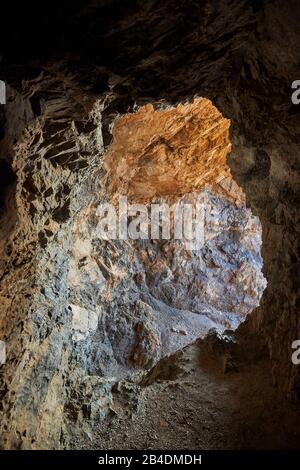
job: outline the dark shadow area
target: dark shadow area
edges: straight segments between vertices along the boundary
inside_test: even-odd
[[[0,216],[2,215],[5,209],[7,195],[16,182],[16,176],[12,169],[10,165],[6,160],[2,159],[0,159]]]

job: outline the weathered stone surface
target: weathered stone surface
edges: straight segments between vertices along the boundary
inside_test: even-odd
[[[78,423],[86,416],[103,416],[109,403],[109,384],[137,370],[150,368],[162,357],[180,348],[214,328],[234,327],[257,305],[263,286],[260,273],[261,261],[259,254],[259,224],[245,207],[242,194],[226,178],[219,187],[216,181],[213,186],[219,195],[215,196],[209,191],[189,194],[188,199],[193,203],[200,198],[206,201],[206,246],[188,253],[184,242],[160,242],[102,241],[97,236],[97,205],[106,197],[107,185],[101,186],[101,154],[103,150],[100,128],[101,104],[97,101],[82,108],[82,120],[92,122],[89,132],[78,130],[80,118],[78,102],[70,92],[70,102],[44,102],[44,112],[38,118],[34,118],[29,102],[19,106],[22,94],[13,92],[10,106],[16,113],[28,106],[28,119],[20,118],[20,124],[24,129],[15,145],[11,145],[10,126],[2,145],[9,150],[17,172],[15,223],[11,225],[11,233],[3,235],[3,247],[13,245],[14,252],[8,252],[10,267],[5,282],[12,283],[11,275],[25,283],[23,289],[17,281],[15,287],[19,299],[25,299],[18,306],[7,299],[2,305],[2,331],[9,346],[6,381],[12,407],[10,426],[5,447],[21,446],[26,447],[56,446],[65,422],[70,419]],[[83,384],[93,376],[107,377],[107,397],[97,402],[97,394],[88,398]],[[182,192],[197,178],[192,188],[206,187],[207,181],[204,171],[203,182],[187,165],[182,168]],[[77,149],[76,160],[62,161],[56,155],[64,155],[61,142],[68,142],[69,137]],[[12,323],[9,331],[5,319],[13,308],[19,313],[21,329],[18,333]],[[228,173],[224,152],[222,168],[216,158],[216,180]],[[22,264],[24,272],[20,272],[14,259],[23,251],[29,259]],[[90,168],[87,179],[85,169],[73,164],[83,159],[87,161]],[[228,126],[225,122],[226,138],[224,144],[227,152]],[[76,117],[77,126],[68,116],[72,111]],[[193,105],[187,105],[185,112],[193,114]],[[209,181],[213,182],[214,169],[211,164]],[[178,200],[178,190],[167,196]],[[251,282],[246,292],[244,276]],[[3,215],[9,214],[8,198]],[[23,425],[27,434],[21,436],[19,430]],[[2,281],[2,294],[6,292],[7,284]],[[224,288],[230,277],[232,289]],[[49,85],[41,79],[39,88]],[[21,361],[16,370],[14,357]],[[20,333],[24,336],[25,346],[20,341]],[[177,141],[174,154],[177,159],[176,148],[181,144]],[[59,112],[60,106],[67,113]],[[212,108],[218,119],[220,115]]]
[[[8,85],[7,105],[0,112],[1,159],[5,159],[15,175],[1,193],[0,332],[8,347],[7,363],[1,376],[2,418],[2,445],[6,448],[37,448],[66,446],[64,417],[80,421],[87,416],[102,416],[109,407],[111,387],[117,377],[129,370],[122,351],[132,352],[130,319],[145,321],[135,281],[145,284],[146,276],[131,262],[129,271],[127,262],[134,248],[105,245],[91,248],[98,260],[90,260],[79,269],[74,242],[74,221],[82,209],[88,207],[93,196],[101,198],[108,188],[105,172],[101,168],[104,149],[112,140],[111,129],[117,118],[148,102],[147,112],[193,100],[195,96],[210,99],[224,117],[231,120],[230,137],[233,148],[228,160],[233,176],[245,192],[247,202],[262,223],[264,272],[268,285],[260,306],[238,330],[240,353],[246,364],[263,355],[271,357],[273,381],[280,393],[299,401],[299,369],[290,361],[292,341],[300,336],[299,309],[299,113],[290,100],[290,85],[299,72],[297,49],[299,42],[299,1],[241,2],[176,2],[172,0],[157,3],[149,0],[120,7],[117,1],[79,3],[68,1],[28,9],[28,2],[17,11],[14,0],[2,7],[10,12],[1,29],[2,58],[0,76]],[[71,304],[98,314],[97,304],[101,299],[98,328],[104,334],[96,340],[94,330],[86,336],[85,355],[78,341],[73,341]],[[147,364],[152,342],[145,327],[146,353],[137,355],[139,365]],[[159,309],[167,315],[171,312],[156,303],[144,310],[154,317]],[[122,284],[128,286],[128,277],[133,288],[120,298],[116,293]],[[242,266],[234,283],[245,282]],[[84,304],[80,288],[82,281],[86,287]],[[172,326],[178,331],[184,328],[181,321]],[[186,336],[173,332],[182,343]],[[130,182],[125,180],[125,189],[131,192]],[[121,260],[112,269],[114,256]],[[130,172],[136,190],[138,181]],[[106,298],[105,316],[101,308]],[[252,287],[245,291],[250,299]],[[249,240],[243,240],[250,252]],[[99,298],[91,298],[97,289]],[[89,403],[85,399],[93,390]]]
[[[128,114],[116,121],[112,129],[113,140],[104,158],[104,162],[109,174],[109,189],[112,194],[116,193],[128,196],[136,202],[143,201],[151,201],[153,197],[166,196],[178,196],[198,190],[210,183],[215,183],[229,175],[229,169],[226,162],[226,158],[231,148],[229,140],[229,121],[223,117],[208,99],[198,98],[191,103],[163,110],[155,110],[151,104],[142,107],[135,114]]]

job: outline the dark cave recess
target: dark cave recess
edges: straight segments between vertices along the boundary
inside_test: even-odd
[[[1,158],[0,161],[0,216],[3,211],[5,207],[6,197],[7,193],[10,189],[15,183],[16,181],[16,177],[10,165],[5,159]]]

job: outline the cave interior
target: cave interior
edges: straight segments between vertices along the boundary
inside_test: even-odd
[[[4,26],[0,32],[0,79],[5,82],[7,103],[0,105],[0,338],[6,345],[6,361],[0,366],[1,424],[0,449],[51,449],[140,448],[150,445],[163,449],[298,448],[299,444],[300,369],[292,360],[292,343],[300,337],[299,290],[300,113],[291,100],[291,84],[299,75],[299,2],[234,0],[210,1],[101,0],[36,2],[10,2],[3,7]],[[172,205],[181,202],[204,205],[204,244],[187,250],[186,240],[160,239],[99,239],[99,206],[107,202],[116,208],[120,195],[149,211],[152,204]]]

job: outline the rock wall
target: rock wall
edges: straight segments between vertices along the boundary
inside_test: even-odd
[[[194,96],[210,99],[226,119],[231,120],[230,139],[233,148],[228,160],[233,176],[245,192],[248,205],[260,219],[262,226],[264,273],[268,283],[261,305],[238,330],[238,338],[246,363],[264,355],[271,356],[273,381],[279,392],[299,401],[299,369],[290,361],[292,341],[300,336],[299,314],[299,236],[299,114],[290,99],[290,83],[299,77],[299,65],[296,51],[299,43],[298,1],[250,2],[228,0],[223,2],[156,2],[150,1],[121,4],[117,1],[89,2],[84,6],[76,2],[55,2],[43,9],[29,1],[16,20],[14,1],[9,3],[5,27],[1,31],[2,57],[0,76],[9,86],[8,102],[1,112],[1,166],[10,181],[1,191],[1,321],[1,336],[8,344],[7,362],[3,369],[1,388],[2,408],[2,446],[6,448],[50,448],[64,446],[64,418],[99,417],[109,404],[109,391],[114,381],[114,367],[106,378],[85,372],[103,360],[109,366],[113,353],[109,344],[86,363],[80,348],[69,349],[71,344],[91,330],[96,336],[95,325],[101,314],[95,304],[91,314],[82,311],[85,307],[78,303],[78,275],[86,282],[85,300],[92,303],[91,292],[109,296],[115,288],[106,289],[110,277],[125,283],[122,270],[111,273],[113,266],[109,264],[118,247],[98,247],[104,260],[96,264],[89,260],[88,275],[70,270],[70,263],[80,263],[90,249],[88,245],[74,243],[74,221],[84,207],[89,207],[93,194],[106,190],[105,172],[101,167],[104,149],[112,140],[112,126],[117,118],[147,103],[165,107],[193,100]],[[151,325],[137,322],[131,358],[141,367],[147,367],[159,343],[159,335]],[[107,322],[104,329],[122,351],[128,320],[127,314],[112,298],[109,312],[114,321]],[[159,301],[166,295],[165,288],[158,291],[146,268],[145,274]],[[152,313],[144,300],[138,300],[137,310],[144,318]],[[129,256],[133,246],[128,246],[124,259]],[[117,353],[114,364],[123,362]],[[124,315],[116,315],[119,307]]]
[[[103,165],[119,145],[117,133],[108,152],[104,152],[101,121],[105,105],[105,96],[93,100],[73,90],[66,79],[57,85],[51,74],[24,84],[21,93],[10,88],[2,144],[8,185],[3,188],[2,220],[5,230],[2,235],[3,253],[1,291],[1,334],[7,345],[7,360],[2,388],[3,398],[3,446],[7,448],[37,448],[64,445],[67,434],[65,426],[69,421],[80,426],[83,421],[101,419],[110,408],[110,388],[120,379],[150,368],[161,358],[178,350],[214,328],[222,332],[226,328],[234,328],[258,305],[265,283],[261,271],[260,243],[261,231],[258,219],[246,208],[243,194],[231,180],[225,157],[229,147],[227,122],[224,137],[219,138],[219,127],[211,122],[207,127],[209,101],[205,100],[204,115],[193,124],[192,131],[199,140],[191,147],[197,149],[191,157],[189,133],[194,116],[193,105],[181,106],[180,127],[178,131],[176,113],[168,109],[155,112],[160,126],[150,117],[157,134],[147,134],[123,155],[133,173],[154,167],[157,160],[156,148],[160,146],[166,131],[177,137],[170,144],[164,143],[170,148],[168,160],[158,159],[160,167],[157,173],[168,176],[170,183],[166,185],[159,203],[188,201],[194,206],[199,200],[204,206],[205,245],[187,251],[185,240],[99,240],[97,208],[103,200],[115,201],[115,195],[111,190],[113,178],[119,172]],[[175,177],[167,167],[176,168],[175,161],[181,151],[181,189],[171,184]],[[140,201],[141,183],[136,193],[125,185],[124,193],[134,202]],[[149,204],[154,201],[155,189],[162,188],[161,181],[153,179],[151,194],[144,193]],[[190,172],[190,158],[200,165],[212,160],[207,170]],[[136,112],[120,122],[132,133],[130,120],[140,117]],[[131,160],[131,150],[138,156],[143,151],[143,159]],[[32,95],[39,95],[38,116]],[[216,109],[211,107],[217,119],[221,119]],[[203,155],[203,148],[209,148],[208,153]],[[182,196],[189,188],[191,193]],[[123,187],[116,185],[119,193]]]
[[[104,147],[97,131],[98,124],[93,104],[86,102],[81,103],[76,94],[61,82],[57,83],[49,75],[24,86],[20,93],[9,88],[3,139],[1,143],[1,153],[16,175],[17,183],[4,196],[5,206],[1,215],[1,246],[2,250],[1,269],[1,336],[7,345],[7,361],[3,367],[5,371],[1,378],[3,446],[8,448],[51,447],[59,445],[66,387],[65,383],[70,353],[69,345],[71,340],[71,314],[69,308],[67,279],[69,261],[68,250],[70,245],[72,217],[89,198],[90,184],[82,173],[86,155],[94,155]],[[97,132],[89,131],[89,135],[75,126],[74,118],[84,126],[88,120]],[[40,94],[40,106],[37,116],[32,95],[37,89]]]
[[[87,208],[82,210],[75,222],[73,230],[73,245],[68,282],[70,303],[73,314],[73,336],[80,359],[88,374],[113,377],[117,380],[133,372],[133,368],[147,369],[155,364],[158,359],[172,353],[206,334],[212,327],[222,332],[226,329],[235,329],[258,304],[266,284],[261,272],[262,264],[260,253],[261,229],[259,221],[244,205],[237,206],[207,190],[189,195],[190,199],[203,200],[205,215],[204,223],[205,241],[203,246],[187,249],[187,240],[155,240],[149,239],[139,240],[101,239],[97,229],[100,219],[96,212],[100,202],[98,197]],[[143,340],[137,340],[141,333]]]

